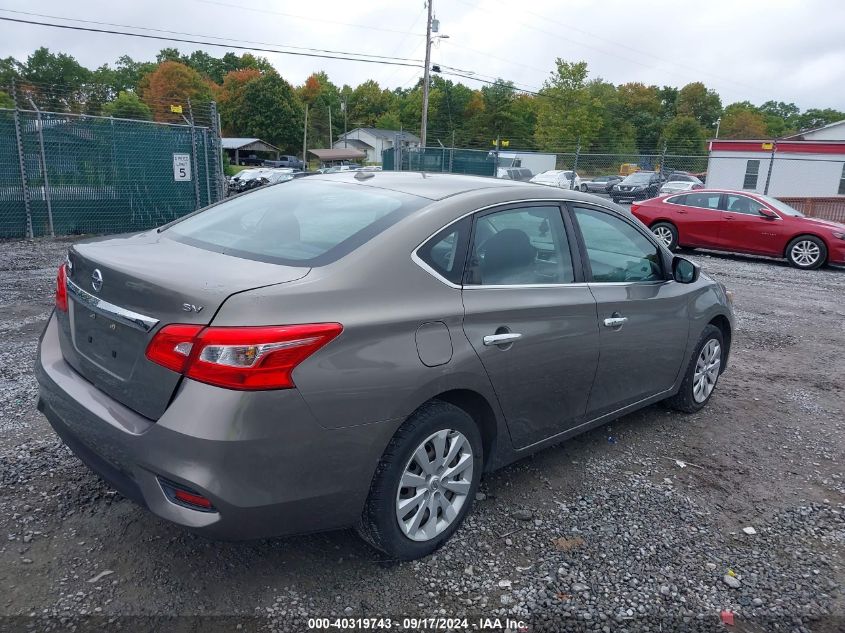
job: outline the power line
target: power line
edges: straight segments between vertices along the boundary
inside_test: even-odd
[[[305,51],[322,53],[346,55],[358,55],[378,59],[382,59],[417,62],[422,64],[422,60],[409,58],[396,57],[395,55],[387,56],[363,53],[351,53],[344,51],[296,46],[292,45],[239,39],[210,35],[193,33],[114,23],[59,16],[0,8],[1,12],[45,18],[120,28],[124,28],[192,37],[197,37],[237,42],[244,44],[256,44],[264,46],[273,46]]]
[[[182,43],[261,52],[297,56],[360,62],[395,66],[416,67],[422,67],[422,64],[397,61],[391,61],[383,59],[369,59],[361,57],[353,57],[349,55],[364,55],[356,53],[346,53],[335,55],[297,51],[282,50],[198,40],[159,35],[102,29],[62,24],[57,24],[0,16],[0,20],[10,22],[70,30],[116,35],[164,41],[169,41]]]

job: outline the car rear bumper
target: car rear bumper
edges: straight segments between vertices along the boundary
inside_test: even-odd
[[[184,379],[166,413],[156,422],[151,421],[109,397],[73,370],[61,356],[56,319],[52,316],[42,336],[35,367],[40,390],[38,406],[63,441],[90,468],[122,494],[144,506],[160,517],[215,538],[240,540],[330,529],[352,525],[361,514],[376,464],[399,422],[389,421],[331,430],[319,426],[297,390],[239,392],[217,388]],[[200,494],[212,502],[214,511],[203,511],[175,503],[162,486],[170,482]]]

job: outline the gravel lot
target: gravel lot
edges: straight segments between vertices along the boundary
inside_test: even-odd
[[[398,630],[404,617],[467,617],[477,629],[479,617],[521,619],[533,631],[721,630],[720,611],[733,610],[738,631],[844,631],[845,459],[845,270],[796,271],[777,261],[697,252],[691,256],[735,292],[738,324],[730,366],[707,409],[688,417],[655,405],[486,477],[472,515],[447,546],[426,560],[400,564],[383,560],[347,531],[250,543],[213,543],[163,522],[108,489],[59,443],[35,406],[37,389],[31,371],[37,338],[51,310],[54,273],[70,241],[0,242],[0,534],[0,630],[63,628],[72,624],[105,630],[308,630],[308,617],[392,617]],[[221,617],[159,619],[164,615]]]

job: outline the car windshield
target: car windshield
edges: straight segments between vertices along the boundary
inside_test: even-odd
[[[651,172],[636,172],[638,173],[631,174],[624,179],[623,184],[636,184],[649,183],[651,176]]]
[[[280,186],[269,186],[209,208],[172,225],[163,232],[163,236],[201,248],[253,260],[297,266],[317,266],[329,263],[357,248],[385,229],[425,204],[427,200],[407,194],[346,183],[297,179]]]
[[[778,211],[786,215],[797,217],[805,217],[803,213],[799,211],[779,200],[766,195],[759,195],[758,197],[763,200]]]

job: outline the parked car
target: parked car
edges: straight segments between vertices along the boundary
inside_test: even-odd
[[[262,166],[265,160],[253,154],[246,156],[240,156],[238,162],[239,166]]]
[[[685,181],[671,180],[661,185],[659,192],[660,195],[694,190],[703,189],[705,185],[692,181]]]
[[[629,214],[583,194],[516,182],[454,175],[385,172],[311,177],[253,191],[147,232],[75,242],[58,271],[55,306],[37,351],[38,406],[66,444],[110,484],[160,517],[212,537],[241,539],[354,526],[367,541],[396,560],[428,555],[453,534],[472,507],[481,474],[662,399],[684,412],[699,411],[706,405],[728,360],[734,321],[727,291],[686,258],[675,256]]]
[[[690,182],[704,186],[704,182],[696,176],[687,172],[680,171],[676,171],[670,173],[666,178],[666,182]]]
[[[845,264],[845,224],[807,217],[787,204],[771,197],[745,191],[705,190],[667,196],[632,205],[631,210],[668,248],[697,247],[785,258],[796,268],[815,269],[826,263]]]
[[[530,181],[534,175],[529,168],[513,167],[501,167],[497,169],[497,178],[508,179],[518,181]]]
[[[289,168],[306,171],[307,167],[303,160],[299,159],[295,156],[289,155],[281,155],[278,160],[266,160],[263,162],[264,166],[278,168]]]
[[[580,190],[584,192],[588,192],[609,193],[613,185],[623,181],[622,177],[614,175],[607,175],[605,176],[598,176],[588,180],[582,180],[580,184]]]
[[[336,173],[348,171],[353,171],[357,170],[361,168],[361,166],[356,164],[343,164],[341,165],[335,165],[324,169],[321,173]]]
[[[621,200],[639,200],[653,197],[657,195],[660,188],[664,181],[663,177],[659,173],[651,171],[639,171],[626,177],[620,182],[612,186],[610,196],[615,203]]]
[[[549,170],[531,177],[529,182],[557,187],[565,189],[580,189],[581,181],[579,176],[571,170]]]

